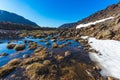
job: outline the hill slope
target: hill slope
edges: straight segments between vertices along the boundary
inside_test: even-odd
[[[94,14],[91,15],[86,18],[82,19],[84,20],[78,21],[78,25],[79,24],[83,23],[81,24],[91,22],[102,19],[113,16],[116,16],[120,14],[120,2],[116,4],[114,4],[112,5],[107,7],[106,9],[102,10],[99,11]]]
[[[62,25],[58,28],[69,28],[67,27],[71,28],[77,26],[77,23],[67,23]]]
[[[2,10],[0,10],[0,22],[9,22],[14,23],[27,25],[38,26],[37,24],[27,19],[25,19],[25,18],[14,13],[9,12]]]
[[[91,22],[92,22],[103,19],[111,17],[115,17],[120,15],[120,2],[116,4],[114,4],[112,5],[107,7],[106,9],[102,10],[99,11],[89,16],[88,17],[81,20],[77,22],[74,23],[78,25],[74,26],[75,25],[71,26],[68,26],[72,23],[68,24],[67,24],[64,26],[61,27],[64,28],[65,27],[65,29],[67,25],[67,29],[68,28],[73,27],[75,27],[80,24],[85,24]],[[73,22],[72,24],[74,24]]]

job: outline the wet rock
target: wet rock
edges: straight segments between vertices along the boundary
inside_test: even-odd
[[[58,48],[58,44],[56,43],[55,42],[52,46],[52,48]]]
[[[65,53],[65,57],[70,57],[71,56],[71,52],[70,51],[66,51]]]
[[[38,47],[34,52],[36,53],[41,51],[43,48],[44,47]]]
[[[24,43],[28,43],[29,41],[28,40],[24,40]]]
[[[44,40],[40,40],[40,42],[44,42]]]
[[[50,45],[50,43],[48,42],[44,43],[47,45]]]
[[[0,56],[8,56],[10,54],[6,53],[1,53]]]
[[[14,47],[14,48],[16,51],[20,51],[25,49],[26,48],[25,44],[19,44]]]
[[[56,39],[51,39],[52,42],[56,42]]]
[[[16,45],[17,44],[13,44],[9,43],[7,46],[8,49],[13,49]]]
[[[24,54],[23,57],[24,58],[28,58],[30,56],[28,54]]]
[[[37,47],[37,43],[35,42],[30,42],[29,45],[29,49],[32,50],[36,49]]]

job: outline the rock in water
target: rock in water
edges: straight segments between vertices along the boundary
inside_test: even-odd
[[[9,54],[7,53],[4,53],[0,54],[0,56],[7,56]]]
[[[52,48],[57,48],[58,46],[57,42],[56,44],[55,42],[52,46]]]
[[[29,49],[32,50],[36,49],[37,47],[37,43],[35,42],[30,42],[29,45]]]
[[[24,54],[23,57],[24,58],[28,58],[30,56],[28,54]]]
[[[17,44],[11,44],[11,43],[7,45],[8,50],[9,49],[13,49],[16,45]]]
[[[25,49],[26,48],[25,44],[20,44],[18,45],[17,45],[13,48],[17,51],[20,51]]]
[[[56,39],[51,39],[52,42],[56,42]]]
[[[48,42],[44,43],[47,45],[50,45],[50,43]]]

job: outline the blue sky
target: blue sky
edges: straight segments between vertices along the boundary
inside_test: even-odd
[[[106,8],[107,6],[118,2],[120,0],[0,0],[0,9],[5,10],[16,13],[30,20],[35,22],[39,25],[41,26],[52,27],[57,27],[65,23],[75,22],[90,15],[90,14],[94,13],[99,10]]]

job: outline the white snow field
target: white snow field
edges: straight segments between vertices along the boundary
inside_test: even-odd
[[[113,19],[115,17],[109,17],[104,19],[103,19],[95,21],[96,22],[90,22],[86,24],[83,24],[77,25],[76,29],[78,29],[83,27],[87,27],[91,25],[94,25],[101,22],[105,22],[104,21]]]
[[[120,79],[120,41],[110,40],[98,40],[94,38],[89,38],[88,41],[89,39],[89,44],[90,44],[92,48],[99,52],[100,53],[91,53],[89,54],[91,59],[92,60],[96,62],[97,62],[98,66],[102,69],[101,74],[104,76],[109,76]]]

